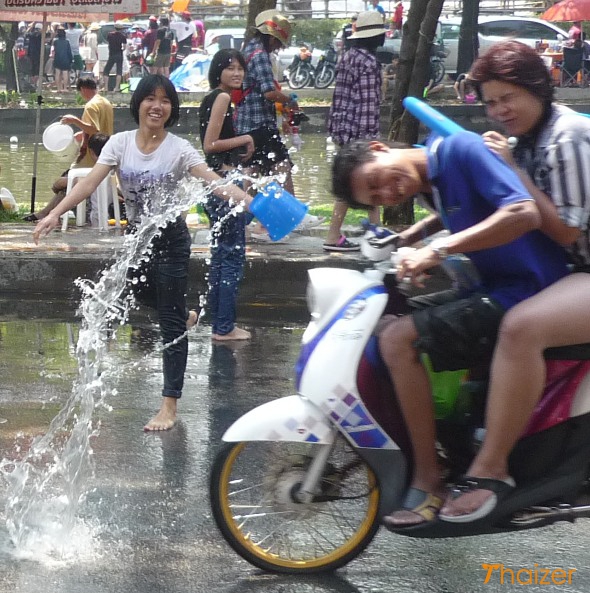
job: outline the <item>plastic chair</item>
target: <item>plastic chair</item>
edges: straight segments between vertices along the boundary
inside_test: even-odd
[[[111,173],[103,180],[92,195],[91,199],[96,206],[98,214],[98,228],[102,230],[108,230],[109,226],[108,221],[108,206],[112,200],[116,227],[120,227],[120,212],[115,174]],[[69,169],[66,195],[69,194],[76,180],[86,177],[92,169],[90,168]],[[84,200],[76,206],[76,226],[82,226],[86,224],[86,200]],[[62,215],[62,231],[67,231],[69,212]]]
[[[583,68],[583,57],[584,52],[583,48],[573,48],[563,47],[563,62],[561,68],[561,80],[560,82],[562,87],[571,86],[581,86],[578,77]]]

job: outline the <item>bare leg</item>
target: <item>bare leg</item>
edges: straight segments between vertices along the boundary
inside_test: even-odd
[[[414,453],[414,474],[411,486],[432,494],[439,495],[443,492],[435,447],[436,431],[430,381],[413,345],[419,336],[410,315],[393,320],[380,334],[379,343],[382,356],[390,373],[408,430]],[[412,511],[401,510],[393,513],[390,517],[396,525],[402,526],[420,523],[424,520]]]
[[[349,206],[344,201],[336,200],[334,204],[332,215],[328,231],[325,242],[328,244],[335,244],[340,239],[341,233],[341,228]]]
[[[590,341],[590,309],[583,296],[590,290],[590,274],[572,274],[511,309],[503,319],[491,369],[491,377],[486,414],[486,433],[483,445],[467,472],[470,476],[503,479],[508,477],[508,457],[527,424],[534,409],[542,394],[545,382],[545,364],[542,352],[547,348]],[[441,513],[454,516],[468,514],[481,507],[492,494],[489,490],[478,489],[447,501]]]
[[[177,398],[173,397],[163,397],[162,405],[159,411],[144,427],[144,431],[148,432],[155,431],[162,431],[171,429],[176,422],[177,414]]]

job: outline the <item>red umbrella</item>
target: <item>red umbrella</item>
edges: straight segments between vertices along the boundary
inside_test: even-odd
[[[543,13],[540,18],[548,21],[559,22],[585,21],[590,20],[590,0],[562,0],[555,4]]]

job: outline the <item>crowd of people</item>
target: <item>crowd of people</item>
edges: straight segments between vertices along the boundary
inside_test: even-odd
[[[60,92],[69,92],[82,73],[91,74],[102,83],[106,90],[121,91],[121,80],[130,77],[130,64],[135,54],[141,62],[145,62],[150,72],[167,75],[193,51],[203,50],[205,41],[205,28],[202,20],[193,18],[191,14],[185,11],[177,15],[169,14],[149,17],[147,28],[127,21],[116,21],[112,30],[100,37],[102,28],[101,24],[94,22],[85,26],[79,23],[51,23],[45,30],[43,76]],[[17,67],[30,78],[30,84],[36,88],[40,71],[41,49],[43,42],[42,24],[37,22],[26,23],[22,22],[19,27],[19,35],[15,43],[18,59]],[[99,42],[107,45],[108,55],[106,59],[99,54]],[[109,77],[114,67],[115,85],[109,85]]]

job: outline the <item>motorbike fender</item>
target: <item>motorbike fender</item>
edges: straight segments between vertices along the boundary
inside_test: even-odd
[[[331,444],[334,440],[335,433],[333,427],[319,408],[309,401],[297,395],[292,395],[268,402],[251,410],[234,422],[223,435],[222,439],[227,442],[254,441],[280,441],[303,442],[323,444]]]

